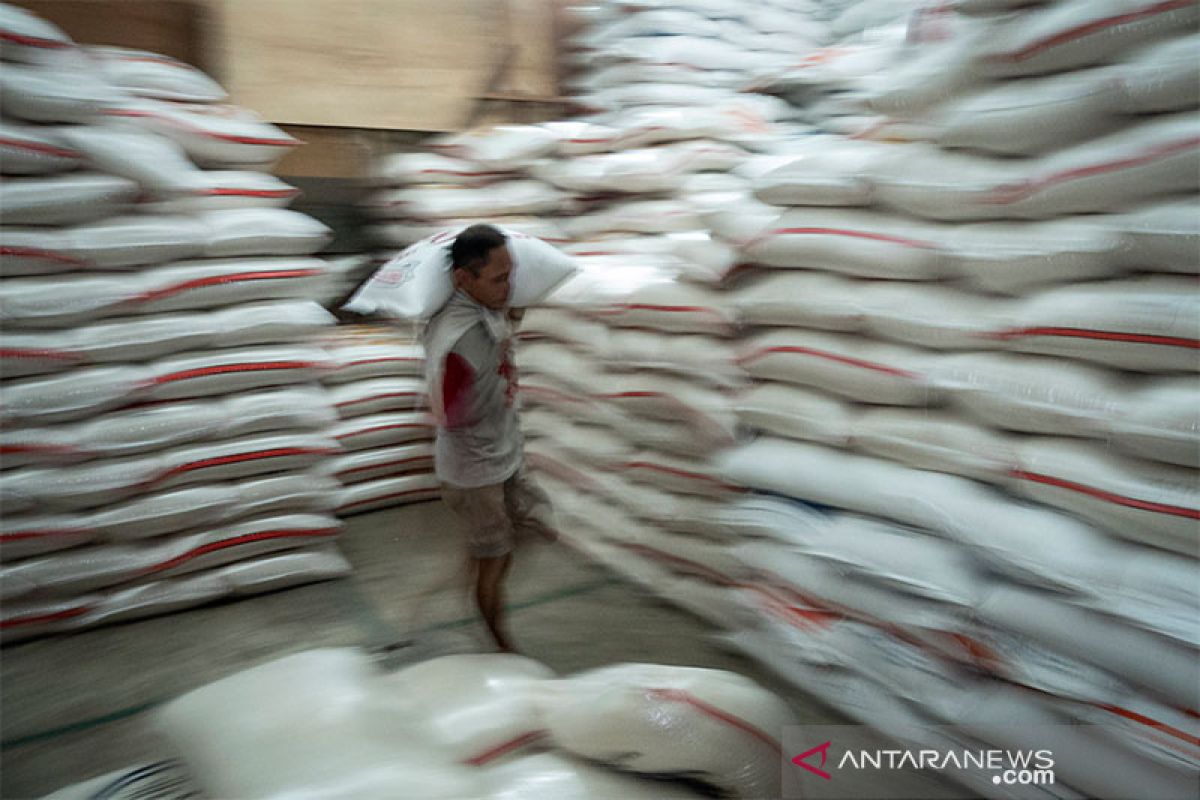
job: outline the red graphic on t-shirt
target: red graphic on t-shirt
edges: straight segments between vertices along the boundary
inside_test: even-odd
[[[506,338],[501,344],[501,352],[500,363],[497,370],[498,374],[506,380],[505,399],[507,407],[513,405],[518,387],[518,379],[516,367],[511,357],[512,353],[511,340]]]

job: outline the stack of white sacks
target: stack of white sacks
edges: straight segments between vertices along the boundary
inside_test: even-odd
[[[712,457],[736,440],[733,394],[742,379],[733,361],[735,321],[719,280],[733,262],[733,250],[715,246],[704,227],[700,211],[744,192],[748,182],[730,172],[750,156],[746,148],[780,135],[777,120],[787,108],[766,98],[738,95],[728,87],[764,58],[729,43],[733,34],[755,35],[741,14],[767,10],[763,4],[745,4],[743,11],[719,21],[698,12],[644,8],[595,24],[575,42],[591,70],[574,79],[580,104],[601,113],[578,122],[548,126],[560,137],[557,158],[535,165],[531,172],[571,194],[584,210],[563,223],[581,273],[523,321],[519,356],[530,464],[552,495],[563,538],[658,592],[719,623],[726,616],[708,602],[709,589],[731,562],[717,512],[735,489],[715,476]]]
[[[154,54],[77,46],[52,25],[9,5],[0,8],[0,172],[4,173],[0,235],[0,425],[0,559],[1,630],[5,641],[167,611],[220,598],[346,574],[350,568],[331,545],[341,526],[333,514],[342,487],[320,467],[342,451],[327,431],[338,419],[329,395],[316,383],[333,365],[316,341],[335,319],[313,300],[325,294],[326,263],[309,255],[327,243],[330,231],[315,220],[284,208],[296,191],[263,171],[297,142],[243,109],[221,104],[222,89],[192,67]]]
[[[423,350],[420,344],[398,327],[381,325],[341,326],[324,341],[334,366],[322,377],[339,421],[329,429],[329,435],[337,441],[344,452],[323,468],[343,486],[336,511],[343,516],[434,499],[441,495],[433,469],[432,422],[429,416],[423,371]]]
[[[888,129],[927,140],[909,144],[817,137],[787,161],[761,165],[756,204],[710,216],[716,234],[764,269],[733,292],[742,323],[762,327],[745,342],[738,360],[756,384],[739,402],[740,419],[763,434],[724,459],[721,477],[757,492],[724,519],[748,539],[737,551],[756,624],[731,639],[852,715],[887,731],[936,722],[990,745],[1021,746],[1010,731],[1082,720],[1102,728],[1061,728],[1055,743],[1057,782],[1087,796],[1188,796],[1197,779],[1200,651],[1200,295],[1196,281],[1200,240],[1200,90],[1194,60],[1200,4],[1072,0],[995,16],[981,12],[1021,3],[965,1],[914,17],[911,42],[864,96],[863,114],[886,114]],[[1005,790],[989,783],[975,788],[991,797]]]
[[[465,655],[440,657],[385,674],[365,653],[344,648],[303,652],[233,675],[176,699],[160,712],[156,722],[207,797],[405,797],[497,800],[501,798],[666,799],[707,796],[671,778],[703,782],[732,798],[779,798],[781,735],[790,718],[785,704],[743,676],[714,670],[649,664],[612,665],[560,678],[539,662],[512,655]]]

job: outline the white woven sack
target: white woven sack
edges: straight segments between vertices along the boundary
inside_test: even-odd
[[[85,51],[98,64],[103,75],[113,84],[136,95],[164,100],[198,103],[214,103],[226,99],[227,93],[214,81],[195,67],[173,58],[155,53],[127,48],[106,46],[88,46]]]
[[[305,299],[319,293],[325,278],[325,263],[319,259],[295,257],[209,260],[184,262],[128,275],[12,280],[0,287],[0,320],[6,327],[55,328],[73,327],[109,317],[207,309],[255,301]]]
[[[738,361],[751,377],[819,388],[861,402],[891,405],[928,405],[939,400],[940,391],[929,379],[927,372],[935,364],[935,355],[905,346],[880,343],[851,335],[819,333],[794,329],[778,329],[761,334],[746,341]]]
[[[159,712],[156,724],[198,777],[206,793],[216,796],[271,797],[309,793],[330,797],[347,797],[357,794],[385,796],[409,793],[432,799],[485,796],[483,781],[475,769],[455,763],[454,757],[413,724],[402,692],[388,692],[381,671],[363,651],[343,648],[314,650],[293,655],[230,676],[178,698]],[[214,737],[212,731],[224,724],[232,728],[228,736]]]
[[[590,798],[620,797],[630,800],[694,800],[696,794],[691,788],[661,779],[646,779],[635,775],[622,773],[581,759],[574,759],[552,752],[543,752],[532,755],[521,755],[486,767],[485,774],[494,797],[535,797],[540,794],[571,800]]]
[[[383,267],[355,293],[344,308],[362,314],[376,314],[395,319],[426,319],[439,311],[453,293],[448,249],[459,231],[446,231],[413,245]],[[571,259],[548,244],[536,238],[504,229],[513,266],[509,302],[510,306],[520,308],[536,304],[578,270]]]
[[[607,327],[591,319],[564,309],[541,307],[534,307],[526,311],[519,324],[518,337],[521,341],[552,341],[570,345],[585,353],[601,353],[609,334]]]
[[[864,277],[900,280],[936,280],[944,274],[945,251],[942,244],[943,230],[940,226],[904,219],[878,212],[852,210],[798,209],[786,212],[747,239],[738,241],[744,260],[770,266],[811,268]]]
[[[545,127],[533,125],[497,125],[489,128],[448,135],[437,140],[430,146],[435,150],[446,155],[474,162],[486,168],[497,170],[515,170],[525,167],[535,160],[551,153],[557,145],[557,136]]]
[[[637,368],[654,369],[674,373],[697,380],[725,386],[737,385],[741,380],[741,371],[736,364],[734,346],[731,342],[709,335],[665,335],[654,331],[613,329],[606,338],[603,354],[608,363],[617,368]],[[617,319],[628,320],[628,316],[622,315]]]
[[[642,664],[624,664],[593,670],[558,682],[542,702],[542,711],[554,743],[560,748],[590,758],[602,760],[627,771],[654,773],[687,772],[742,797],[770,796],[778,792],[780,775],[778,767],[779,739],[789,714],[780,700],[740,675],[713,670]],[[686,736],[663,736],[664,725],[666,730],[688,732]]]
[[[765,432],[774,436],[811,441],[838,446],[845,446],[850,438],[853,425],[851,407],[842,400],[806,389],[773,382],[763,382],[740,394],[735,401],[739,423],[743,428]]]
[[[1196,702],[1200,668],[1190,650],[1177,644],[1132,627],[1116,625],[1100,616],[1059,602],[1052,596],[996,583],[978,609],[980,616],[988,621],[1030,637],[1046,646],[1071,653],[1076,657],[1106,669],[1183,708],[1193,708]],[[1154,653],[1154,658],[1145,658],[1146,653]]]
[[[347,346],[329,347],[327,352],[332,364],[331,370],[321,378],[324,383],[336,385],[377,378],[410,377],[423,375],[424,352],[419,344],[381,343],[365,343]]]
[[[48,377],[37,377],[13,382],[6,387],[8,395],[0,416],[7,423],[47,423],[71,421],[138,402],[200,397],[312,381],[331,367],[324,352],[314,347],[276,346],[211,351],[179,355],[145,364],[86,368]]]
[[[0,492],[7,508],[17,513],[46,510],[76,510],[114,503],[153,491],[180,485],[237,479],[271,472],[308,469],[321,459],[340,452],[336,442],[315,433],[292,433],[252,437],[217,443],[197,444],[151,454],[119,459],[99,460],[66,468],[31,468],[0,473]]]
[[[343,516],[402,505],[438,499],[441,494],[441,485],[434,473],[430,472],[398,477],[386,478],[351,484],[344,487],[338,497],[337,514]]]
[[[1148,696],[1143,692],[1129,688],[1109,707],[1102,706],[1068,707],[1066,711],[1087,724],[1105,725],[1108,735],[1130,751],[1139,753],[1163,767],[1180,772],[1194,772],[1200,768],[1200,745],[1196,744],[1196,720],[1191,714]]]
[[[1123,255],[1120,222],[1077,217],[1034,222],[994,222],[958,225],[947,231],[943,242],[949,252],[947,272],[984,291],[1016,295],[1050,284],[1068,284],[1120,275],[1124,266],[1144,267]]]
[[[889,409],[870,409],[856,416],[851,424],[851,444],[855,449],[868,454],[897,461],[916,468],[933,470],[994,483],[1003,483],[1018,463],[1017,449],[1020,440],[942,412]]]
[[[289,515],[238,523],[205,532],[157,539],[149,542],[100,545],[6,565],[0,572],[4,588],[0,591],[6,601],[25,596],[73,596],[137,579],[171,577],[334,538],[340,532],[340,524],[332,517],[320,515]]]
[[[682,422],[673,422],[629,415],[621,424],[620,433],[628,443],[640,448],[693,459],[705,459],[718,449],[734,444],[736,438],[728,431],[716,428],[699,427]]]
[[[396,186],[426,184],[456,184],[479,185],[504,177],[504,172],[484,169],[466,160],[430,153],[415,152],[411,153],[397,153],[384,157],[376,167],[373,177],[375,181],[384,185]]]
[[[329,227],[307,215],[281,208],[241,208],[206,212],[199,216],[199,222],[207,228],[204,256],[210,258],[257,256],[290,256],[309,255],[322,249],[334,236]]]
[[[279,208],[287,206],[300,194],[299,190],[271,175],[259,172],[220,170],[204,170],[191,173],[189,177],[186,196],[143,203],[142,209],[157,214],[192,214],[225,209],[248,208]]]
[[[1095,593],[1075,602],[1121,620],[1122,624],[1132,625],[1166,636],[1193,648],[1200,646],[1200,620],[1196,619],[1195,610],[1200,599],[1200,588],[1196,581],[1196,563],[1187,557],[1142,547],[1121,547],[1117,553],[1118,557],[1105,560],[1097,577],[1098,585]]]
[[[564,221],[563,227],[573,238],[580,239],[600,234],[625,232],[654,234],[690,231],[704,227],[696,212],[688,202],[676,199],[657,200],[635,200],[613,204],[601,211],[579,214]]]
[[[542,664],[523,657],[505,654],[471,654],[436,657],[404,668],[381,678],[377,687],[379,702],[393,712],[403,710],[409,723],[428,741],[435,744],[454,760],[474,767],[492,768],[505,757],[519,753],[528,746],[537,746],[544,735],[541,717],[533,698],[546,680],[554,677],[554,673]]]
[[[797,327],[837,331],[856,331],[862,329],[863,315],[858,296],[867,283],[835,275],[801,270],[769,271],[752,277],[737,285],[731,296],[740,324],[749,325]]]
[[[669,251],[677,258],[680,264],[680,274],[684,279],[704,284],[720,284],[728,278],[738,265],[739,259],[737,251],[730,245],[717,239],[707,230],[671,233],[665,237],[670,247]]]
[[[247,109],[231,105],[162,102],[158,100],[141,99],[125,102],[119,109],[109,112],[112,117],[125,120],[138,128],[152,132],[174,142],[199,166],[211,169],[268,169],[301,142]]]
[[[46,126],[36,126],[4,120],[0,122],[0,171],[7,175],[40,175],[72,170],[81,163],[81,153],[70,147],[55,128]]]
[[[200,256],[204,247],[205,229],[199,220],[181,216],[129,216],[116,217],[66,228],[30,228],[8,227],[0,228],[0,276],[17,277],[131,268]]]
[[[338,384],[329,389],[328,397],[339,417],[346,418],[389,412],[422,410],[427,407],[426,387],[423,380],[411,377],[383,377]]]
[[[7,61],[0,77],[0,91],[3,95],[4,117],[41,123],[63,122],[84,124],[98,122],[106,111],[118,105],[122,94],[88,68],[88,62],[74,50],[66,50],[55,56],[52,62],[36,65]]]
[[[722,456],[722,473],[727,480],[761,490],[896,521],[922,528],[966,544],[999,571],[1025,584],[1079,594],[1092,592],[1099,562],[1111,556],[1111,539],[1074,517],[1037,506],[1012,501],[1011,496],[988,489],[976,482],[955,476],[911,468],[826,447],[765,437]]]
[[[1117,374],[1098,368],[1059,359],[980,353],[945,356],[931,371],[931,382],[947,394],[953,402],[974,418],[1004,429],[1058,435],[1104,437],[1111,423],[1125,412],[1126,384]]]
[[[425,220],[446,220],[465,217],[486,217],[510,215],[551,213],[562,208],[568,197],[556,188],[540,180],[511,180],[480,187],[445,185],[416,186],[412,188],[382,191],[368,200],[367,205],[376,215],[384,218],[407,217]]]
[[[789,206],[862,206],[871,204],[871,187],[865,179],[871,162],[890,149],[887,145],[835,136],[812,136],[802,141],[785,156],[765,156],[753,183],[755,196],[767,203]]]
[[[1200,168],[1200,147],[1197,143],[1198,120],[1191,114],[1172,114],[1150,119],[1134,127],[1027,162],[1012,162],[945,152],[932,146],[909,147],[904,155],[881,159],[874,167],[873,181],[880,201],[910,214],[937,219],[960,220],[1010,218],[1043,218],[1065,214],[1117,211],[1139,201],[1194,188],[1193,173]]]
[[[5,180],[4,209],[4,224],[37,226],[66,225],[87,222],[125,211],[139,196],[138,184],[120,177],[91,173],[77,172],[61,175],[35,177]]]
[[[622,375],[609,375],[593,389],[594,397],[609,404],[613,408],[631,415],[645,416],[651,419],[683,423],[704,431],[722,434],[732,434],[737,423],[730,396],[722,391],[676,377],[646,372]]]
[[[14,5],[4,4],[0,9],[0,58],[7,62],[18,62],[36,64],[57,61],[65,53],[75,53],[75,44],[59,27],[26,10]]]
[[[705,287],[681,283],[665,282],[648,286],[633,294],[627,302],[619,303],[599,313],[599,318],[607,324],[615,326],[646,328],[667,333],[700,334],[727,336],[735,332],[736,316],[726,302],[724,293]]]
[[[1115,91],[1104,70],[1088,70],[1014,82],[984,89],[952,100],[934,111],[935,141],[942,147],[975,149],[1005,155],[1036,155],[1092,138],[1115,128],[1121,123],[1115,112]]]
[[[643,451],[634,454],[617,466],[620,472],[637,482],[642,482],[667,491],[713,498],[729,496],[738,493],[738,487],[729,484],[717,477],[712,463],[707,460],[686,458],[653,451]]]
[[[1110,422],[1110,439],[1115,446],[1130,454],[1157,461],[1200,469],[1200,386],[1192,375],[1154,379],[1126,395],[1122,412]]]
[[[1037,438],[1019,446],[1019,467],[1013,474],[1015,487],[1023,494],[1041,502],[1075,513],[1118,536],[1194,556],[1197,551],[1197,521],[1200,517],[1200,491],[1197,487],[1194,472],[1183,468],[1133,459],[1115,454],[1099,445],[1068,440]]]
[[[580,355],[568,346],[551,342],[533,342],[517,349],[515,360],[520,372],[540,375],[574,393],[585,394],[594,387],[598,374],[598,366]]]
[[[746,156],[745,152],[729,144],[700,140],[647,148],[625,150],[618,153],[576,157],[568,161],[547,162],[531,171],[535,176],[566,189],[581,192],[642,192],[647,193],[672,192],[681,189],[686,176],[697,172],[727,170],[739,164]]]
[[[79,367],[115,362],[145,361],[189,350],[294,342],[311,338],[337,321],[329,312],[312,302],[294,301],[245,305],[222,311],[155,315],[131,318],[60,331],[15,333],[6,335],[6,346],[0,354],[0,369],[8,378],[58,372]]]
[[[1151,0],[1069,0],[1043,9],[1002,20],[988,31],[975,56],[975,67],[993,77],[1023,76],[1068,70],[1108,61],[1128,48],[1164,35],[1188,30],[1200,20],[1200,8],[1189,2],[1163,2]]]
[[[65,514],[7,515],[0,527],[0,550],[6,559],[27,557],[69,548],[94,540],[118,542],[142,539],[217,525],[244,518],[286,513],[325,513],[332,510],[341,487],[336,481],[309,473],[252,478],[232,483],[218,483],[154,493],[89,511]]]
[[[1019,315],[1019,307],[1012,301],[967,292],[945,286],[927,286],[894,282],[872,282],[862,287],[858,294],[865,331],[887,340],[938,350],[987,349],[1000,346],[991,336],[995,331],[1012,327]]]
[[[1175,272],[1192,275],[1196,273],[1195,254],[1200,246],[1200,206],[1191,198],[1141,207],[1125,213],[1104,218],[1121,236],[1123,247],[1121,258],[1123,265],[1137,269],[1146,269],[1159,272]]]
[[[980,74],[973,64],[982,43],[991,33],[985,20],[944,12],[926,15],[913,14],[907,33],[904,47],[897,49],[890,63],[864,81],[868,90],[867,105],[872,110],[891,117],[918,118],[930,107],[969,89],[980,81]],[[921,27],[926,20],[931,30],[922,32]]]
[[[434,467],[432,446],[428,443],[418,443],[353,452],[330,460],[319,466],[319,472],[330,476],[345,485],[402,476],[417,472],[430,473]]]
[[[732,533],[732,539],[743,544],[751,540],[770,540],[800,551],[806,550],[809,545],[825,536],[831,521],[830,515],[802,502],[786,497],[752,493],[744,495],[720,510],[720,516]]]
[[[197,169],[178,146],[169,140],[147,131],[125,129],[111,124],[64,127],[62,135],[69,145],[81,153],[88,168],[136,181],[148,199],[169,199],[191,193]]]
[[[1039,293],[1020,304],[1013,315],[1011,327],[998,329],[996,334],[1010,349],[1082,360],[1139,372],[1194,372],[1200,365],[1200,314],[1196,313],[1200,299],[1195,280],[1182,277],[1147,278],[1076,285]]]
[[[1200,86],[1194,70],[1194,55],[1200,43],[1200,38],[1195,33],[1151,45],[1130,55],[1129,59],[1111,69],[1108,80],[1115,82],[1120,110],[1128,113],[1151,113],[1193,108],[1200,104]]]
[[[147,365],[147,383],[138,387],[140,396],[153,400],[168,400],[220,395],[268,387],[304,383],[316,380],[332,367],[324,351],[316,347],[299,345],[268,346],[201,351],[159,360]]]
[[[434,430],[432,421],[425,412],[403,412],[397,413],[375,414],[343,420],[330,428],[327,433],[346,451],[355,451],[403,444],[432,438]]]

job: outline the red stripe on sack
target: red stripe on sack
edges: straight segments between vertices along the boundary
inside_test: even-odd
[[[340,452],[327,448],[315,448],[289,447],[243,453],[206,459],[174,467],[147,482],[147,486],[167,480],[176,475],[210,467],[221,466],[249,461],[297,455],[334,455]]]
[[[1190,6],[1195,0],[1166,0],[1150,7],[1136,11],[1100,19],[1071,28],[1033,43],[1014,53],[990,56],[988,60],[993,61],[1017,63],[1028,59],[1048,49],[1108,28],[1124,24],[1154,15],[1184,8]]]
[[[290,198],[299,194],[299,190],[295,189],[277,190],[254,190],[234,188],[212,188],[197,193],[204,196],[233,196],[267,198]]]
[[[1027,472],[1022,470],[1011,470],[1010,475],[1014,477],[1081,493],[1123,506],[1192,519],[1200,519],[1200,510],[1140,500],[1116,494],[1074,482],[1036,473]]]
[[[386,393],[363,398],[345,401],[335,404],[335,408],[343,408],[358,404],[370,402],[378,400],[394,398],[419,398],[424,395],[420,392],[399,392],[395,393]]]
[[[242,272],[196,279],[169,287],[148,291],[130,298],[125,302],[144,302],[159,299],[194,289],[226,284],[259,280],[269,280],[310,277],[319,275],[320,271],[316,269],[293,269],[286,270]]]
[[[14,139],[4,137],[0,137],[0,145],[19,148],[54,156],[66,158],[80,158],[82,154],[67,149],[41,143]]]
[[[1127,342],[1200,349],[1200,340],[1188,338],[1146,334],[1126,333],[1088,329],[1060,327],[1033,327],[1021,329],[1014,329],[988,334],[988,338],[1007,340],[1025,337],[1042,336],[1050,336]]]
[[[47,349],[25,348],[0,348],[0,358],[11,359],[44,359],[73,362],[83,361],[83,357],[79,354]]]
[[[358,366],[379,363],[402,362],[420,362],[422,359],[414,357],[380,357],[378,358],[366,359],[350,362],[346,366]]]
[[[54,536],[70,536],[90,533],[90,531],[83,529],[40,529],[13,533],[6,533],[0,534],[0,542],[17,541]]]
[[[332,536],[338,534],[339,528],[319,528],[317,529],[297,529],[269,531],[244,535],[221,541],[200,546],[181,555],[139,571],[143,575],[167,570],[209,553],[249,543],[285,538],[307,538]]]
[[[624,463],[625,469],[637,469],[642,468],[665,473],[680,477],[714,484],[722,488],[732,490],[738,490],[742,488],[727,484],[709,476],[675,468],[643,461],[633,461]]]
[[[0,256],[33,257],[75,265],[87,265],[86,261],[59,253],[42,249],[10,246],[0,246]]]
[[[337,510],[340,512],[345,512],[353,508],[360,506],[387,500],[418,494],[429,494],[436,495],[440,494],[440,489],[434,488],[426,488],[424,489],[410,490],[369,498],[346,505],[340,506]]]
[[[77,617],[87,613],[92,610],[90,606],[80,606],[55,613],[13,618],[0,621],[0,629],[62,620]]]
[[[1099,708],[1122,717],[1153,728],[1180,739],[1193,746],[1200,747],[1200,738],[1166,724],[1132,711],[1116,706],[1104,704],[1096,704]]]
[[[547,731],[541,730],[536,730],[525,733],[466,760],[464,763],[477,767],[515,750],[539,740],[547,735]]]
[[[425,455],[377,464],[369,465],[341,471],[335,474],[339,476],[349,475],[361,472],[380,469],[417,462],[423,462],[427,463],[432,462],[433,457],[430,455]]]
[[[339,441],[358,436],[385,430],[413,428],[429,429],[431,426],[427,424],[415,423],[407,423],[403,424],[395,424],[378,426],[361,430],[354,431],[336,436]]]
[[[847,229],[823,227],[801,227],[799,228],[786,228],[773,230],[768,235],[825,235],[840,236],[892,243],[914,248],[927,249],[936,249],[936,245],[932,243],[905,237]]]
[[[150,385],[162,385],[171,382],[215,375],[237,373],[297,369],[313,369],[321,366],[315,362],[297,361],[278,361],[276,362],[263,362],[243,364],[226,365],[186,370],[158,377],[150,381]]]
[[[1001,187],[994,191],[990,197],[984,198],[981,202],[991,204],[1006,204],[1015,202],[1053,184],[1141,165],[1180,152],[1200,146],[1200,136],[1186,139],[1158,146],[1141,155],[1069,170],[1040,179]]]
[[[745,364],[774,353],[783,353],[809,355],[834,361],[852,366],[868,369],[904,378],[915,379],[920,376],[916,373],[875,363],[810,348],[794,346],[780,346],[761,349],[737,358],[737,363]]]
[[[711,568],[706,565],[641,544],[628,542],[617,542],[617,546],[633,551],[654,560],[677,564],[687,568],[694,573],[699,573],[708,577],[712,582],[722,586],[734,588],[741,586],[738,582]]]
[[[699,699],[684,690],[660,688],[650,690],[649,694],[660,699],[684,703],[711,717],[751,735],[778,753],[782,754],[782,748],[779,742],[768,734],[747,722]]]
[[[20,445],[0,445],[0,454],[28,453],[35,452],[49,452],[70,453],[81,452],[80,448],[71,445],[49,444],[22,444]]]
[[[73,47],[73,44],[56,40],[18,34],[11,31],[4,31],[0,30],[0,40],[8,41],[17,44],[48,49],[67,49]]]
[[[292,147],[297,146],[301,143],[294,139],[284,139],[246,136],[216,132],[195,124],[166,115],[153,112],[128,109],[115,109],[105,112],[109,115],[130,118],[151,118],[160,120],[170,125],[207,138],[238,144],[281,147]]]

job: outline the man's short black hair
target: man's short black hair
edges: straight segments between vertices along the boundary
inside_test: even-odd
[[[477,277],[486,263],[491,251],[506,244],[507,238],[504,233],[493,226],[485,224],[476,224],[465,229],[457,236],[450,249],[451,262],[454,269],[464,269]]]

